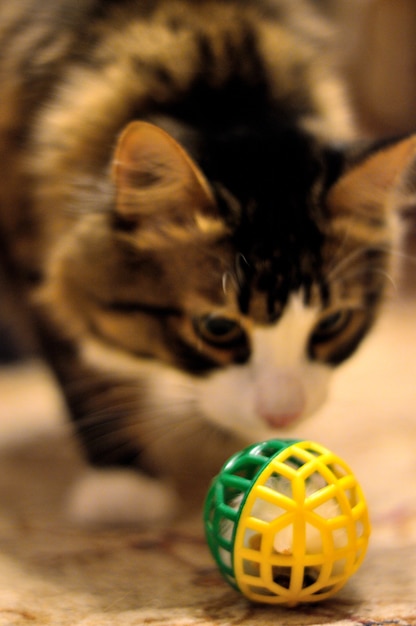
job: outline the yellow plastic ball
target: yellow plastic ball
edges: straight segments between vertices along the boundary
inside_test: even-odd
[[[213,481],[205,502],[204,517],[207,541],[221,572],[228,582],[252,601],[290,606],[324,600],[339,591],[360,566],[366,553],[370,532],[368,509],[362,490],[350,468],[342,459],[321,445],[310,441],[284,440],[271,440],[250,446],[232,457]]]

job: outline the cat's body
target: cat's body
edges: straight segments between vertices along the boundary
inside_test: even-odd
[[[71,414],[94,462],[132,466],[189,496],[196,485],[203,487],[228,454],[246,442],[272,435],[321,406],[332,369],[351,354],[373,323],[384,289],[389,235],[385,196],[413,147],[379,149],[374,157],[353,152],[346,157],[336,147],[351,131],[342,91],[323,58],[320,27],[309,7],[287,0],[264,1],[164,0],[57,2],[26,0],[17,6],[2,0],[0,7],[0,154],[3,168],[0,189],[0,219],[5,265],[27,292],[43,348],[61,381]],[[391,163],[387,180],[380,176],[384,161]],[[143,478],[146,490],[156,484]]]

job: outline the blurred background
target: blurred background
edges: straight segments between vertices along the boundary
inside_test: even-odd
[[[377,135],[389,135],[408,132],[416,128],[416,3],[411,0],[336,0],[327,3],[333,16],[340,28],[339,53],[343,63],[358,121],[364,131]]]

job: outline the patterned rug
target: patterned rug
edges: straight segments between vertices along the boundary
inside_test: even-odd
[[[253,605],[228,586],[217,571],[205,543],[199,517],[168,528],[140,532],[134,529],[88,530],[71,527],[63,514],[66,492],[86,470],[63,418],[59,399],[45,369],[37,364],[0,371],[0,626],[191,626],[277,625],[282,626],[334,625],[341,626],[416,626],[416,387],[414,380],[416,369],[416,306],[413,302],[390,307],[358,357],[339,376],[332,398],[322,413],[291,435],[314,439],[336,451],[351,465],[367,495],[374,529],[365,563],[336,597],[321,604],[288,609]]]

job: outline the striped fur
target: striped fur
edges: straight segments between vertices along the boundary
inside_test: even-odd
[[[343,91],[329,64],[330,30],[307,3],[288,0],[91,0],[82,2],[23,0],[17,4],[0,0],[0,154],[3,169],[0,190],[0,219],[3,262],[14,282],[22,287],[42,346],[61,381],[68,405],[91,458],[99,463],[136,465],[147,473],[173,483],[182,493],[195,487],[183,468],[183,459],[199,464],[202,486],[226,455],[245,441],[267,436],[316,410],[325,397],[331,370],[352,354],[374,322],[385,288],[391,235],[389,209],[396,194],[408,195],[414,176],[414,140],[375,146],[338,147],[352,138],[352,126]]]

